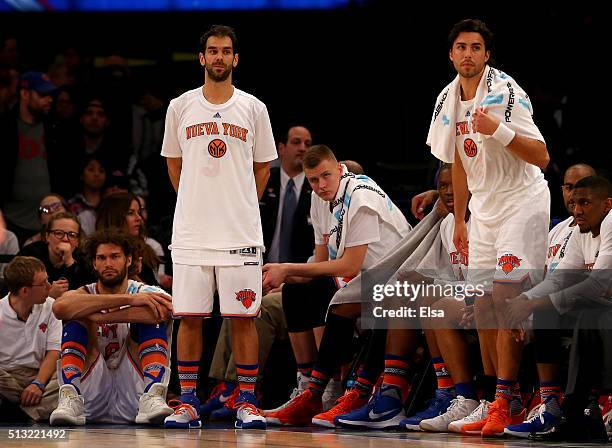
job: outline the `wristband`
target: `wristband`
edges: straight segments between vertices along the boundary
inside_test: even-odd
[[[46,387],[44,384],[40,382],[35,379],[30,383],[36,385],[40,390],[44,392]]]
[[[502,123],[500,122],[495,132],[491,136],[505,147],[509,145],[514,138],[517,133]]]

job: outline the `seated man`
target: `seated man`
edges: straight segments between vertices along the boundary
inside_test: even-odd
[[[50,287],[44,265],[36,258],[19,256],[12,260],[6,267],[4,274],[9,294],[0,300],[0,387],[0,421],[6,421],[14,416],[14,409],[10,410],[10,403],[18,405],[27,416],[36,421],[47,420],[51,412],[57,404],[58,390],[57,380],[55,376],[55,366],[59,356],[61,333],[61,322],[56,319],[52,311],[53,300],[49,296]]]
[[[118,423],[161,424],[173,411],[166,403],[168,363],[168,343],[166,323],[171,313],[171,299],[163,290],[128,279],[128,270],[132,264],[133,245],[130,236],[113,230],[103,230],[93,235],[86,245],[86,252],[99,281],[62,294],[53,305],[55,316],[64,321],[61,354],[61,367],[57,373],[61,382],[59,404],[49,420],[52,425],[84,425],[86,421]]]
[[[365,176],[356,176],[348,172],[347,167],[338,163],[332,151],[324,145],[315,145],[308,150],[304,158],[304,170],[314,192],[323,201],[312,199],[311,216],[315,230],[315,261],[311,263],[268,264],[264,266],[264,290],[277,287],[286,281],[283,290],[283,306],[292,345],[300,369],[312,369],[310,380],[308,388],[281,407],[266,414],[268,424],[303,425],[312,421],[327,426],[333,425],[333,415],[318,415],[322,409],[322,394],[335,369],[339,367],[344,354],[350,345],[353,334],[355,318],[360,315],[360,303],[340,303],[331,308],[326,318],[327,308],[335,292],[363,269],[367,269],[389,252],[407,235],[411,228],[398,208],[374,181]],[[366,392],[360,397],[356,398],[356,403],[363,403],[370,394]],[[318,354],[315,341],[316,334],[322,334]]]

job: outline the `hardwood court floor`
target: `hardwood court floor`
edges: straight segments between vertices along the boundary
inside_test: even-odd
[[[166,430],[159,428],[111,425],[89,425],[85,427],[68,429],[66,440],[54,440],[19,438],[9,438],[9,430],[42,430],[57,429],[42,425],[9,427],[5,425],[0,425],[0,447],[14,447],[103,448],[107,447],[118,448],[211,448],[237,446],[245,448],[258,447],[309,448],[321,447],[338,448],[412,447],[460,447],[464,448],[505,446],[510,447],[583,447],[588,445],[541,443],[518,439],[482,439],[478,437],[468,437],[452,434],[414,433],[374,431],[369,432],[338,430],[317,428],[272,428],[266,431],[244,430],[236,430],[228,424],[206,424],[203,430]]]

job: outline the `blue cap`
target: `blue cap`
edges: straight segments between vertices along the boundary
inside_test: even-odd
[[[52,83],[47,75],[41,72],[30,71],[25,73],[20,77],[19,82],[19,88],[22,89],[35,90],[37,93],[45,95],[53,93],[57,89],[56,85]]]

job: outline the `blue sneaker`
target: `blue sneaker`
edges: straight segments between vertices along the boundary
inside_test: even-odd
[[[532,434],[536,436],[546,435],[552,432],[554,427],[559,425],[562,419],[562,416],[555,416],[546,410],[546,402],[533,408],[524,422],[514,425],[508,425],[504,430],[504,434],[510,435],[515,437],[524,438],[528,438]]]
[[[193,394],[188,394],[184,395],[181,395],[178,400],[181,403],[174,409],[174,413],[165,418],[164,423],[164,428],[180,428],[184,429],[201,428],[201,421],[199,413],[200,403],[199,399]]]
[[[417,431],[421,431],[420,424],[421,421],[427,419],[431,419],[440,415],[446,412],[454,398],[452,394],[441,389],[437,389],[435,393],[435,397],[429,400],[425,409],[403,420],[400,424],[401,427],[410,430]]]
[[[223,407],[225,403],[229,400],[236,385],[235,383],[225,381],[221,381],[212,391],[209,398],[205,403],[200,406],[200,412],[201,416],[208,416],[214,411]]]
[[[386,429],[397,428],[402,420],[405,418],[405,414],[399,388],[391,386],[385,386],[378,390],[370,399],[367,404],[351,412],[334,417],[334,424],[341,427],[350,428],[360,427],[364,428],[381,429]]]
[[[267,429],[266,419],[263,415],[262,411],[258,408],[257,400],[253,393],[241,391],[236,400],[236,415],[235,428],[240,429]]]
[[[240,391],[238,387],[235,387],[232,392],[229,398],[222,407],[216,410],[211,412],[210,417],[209,415],[210,420],[223,421],[230,421],[236,419],[236,401],[239,395]]]

